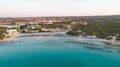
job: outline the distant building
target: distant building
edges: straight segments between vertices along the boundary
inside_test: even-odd
[[[32,25],[28,25],[28,29],[36,29],[42,27],[36,24],[30,24]]]
[[[56,31],[56,28],[51,28],[47,29],[44,28],[40,29],[46,32],[49,31],[49,32],[53,32]]]
[[[72,29],[71,25],[66,25],[67,30],[71,30]]]
[[[53,24],[52,20],[49,19],[48,23],[46,24]]]
[[[61,32],[61,29],[55,28],[51,28],[47,29],[44,28],[40,29],[46,32],[51,32],[56,33]]]
[[[79,21],[81,22],[77,22],[83,25],[89,25],[87,24],[89,23],[85,22]]]
[[[12,28],[18,28],[19,25],[0,25],[1,27]]]
[[[9,36],[16,35],[18,33],[16,29],[11,29],[7,30],[8,37]]]
[[[88,25],[88,23],[87,22],[83,22],[83,25]]]

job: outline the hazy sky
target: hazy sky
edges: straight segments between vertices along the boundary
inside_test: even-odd
[[[31,16],[78,16],[95,15],[115,15],[120,14],[120,0],[0,0],[0,17],[14,17]]]

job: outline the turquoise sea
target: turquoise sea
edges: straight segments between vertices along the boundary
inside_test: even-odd
[[[0,67],[120,67],[120,49],[119,47],[111,46],[101,42],[90,40],[85,40],[78,41],[66,39],[58,38],[44,38],[40,39],[30,38],[25,38],[27,39],[22,39],[17,41],[13,41],[2,43],[0,43]]]

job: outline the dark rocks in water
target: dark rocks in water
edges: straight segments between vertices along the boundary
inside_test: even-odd
[[[115,50],[119,53],[120,53],[120,50]]]
[[[103,51],[105,49],[101,48],[93,47],[89,46],[85,46],[83,47],[87,49],[96,50]]]
[[[108,45],[112,45],[111,44],[107,42],[102,42]]]
[[[11,42],[15,42],[13,41],[8,41]]]
[[[81,48],[83,47],[79,45],[79,48]]]
[[[111,53],[115,53],[111,50],[106,50],[104,51]]]
[[[117,47],[116,52],[120,53],[120,48],[118,48]]]
[[[16,41],[5,41],[7,42],[3,42],[0,46],[5,46],[12,45],[16,43]]]
[[[79,44],[88,45],[95,46],[95,44],[82,42],[72,41],[65,41],[70,43]]]
[[[104,45],[105,48],[109,49],[113,49],[113,46],[109,45]]]
[[[117,47],[118,50],[120,50],[120,47]]]

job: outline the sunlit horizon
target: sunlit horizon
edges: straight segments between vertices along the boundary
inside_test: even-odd
[[[120,8],[119,2],[120,4],[120,0],[18,0],[20,1],[14,0],[0,0],[0,17],[39,17],[56,16],[90,16],[107,15],[120,15],[120,10],[119,6]]]

